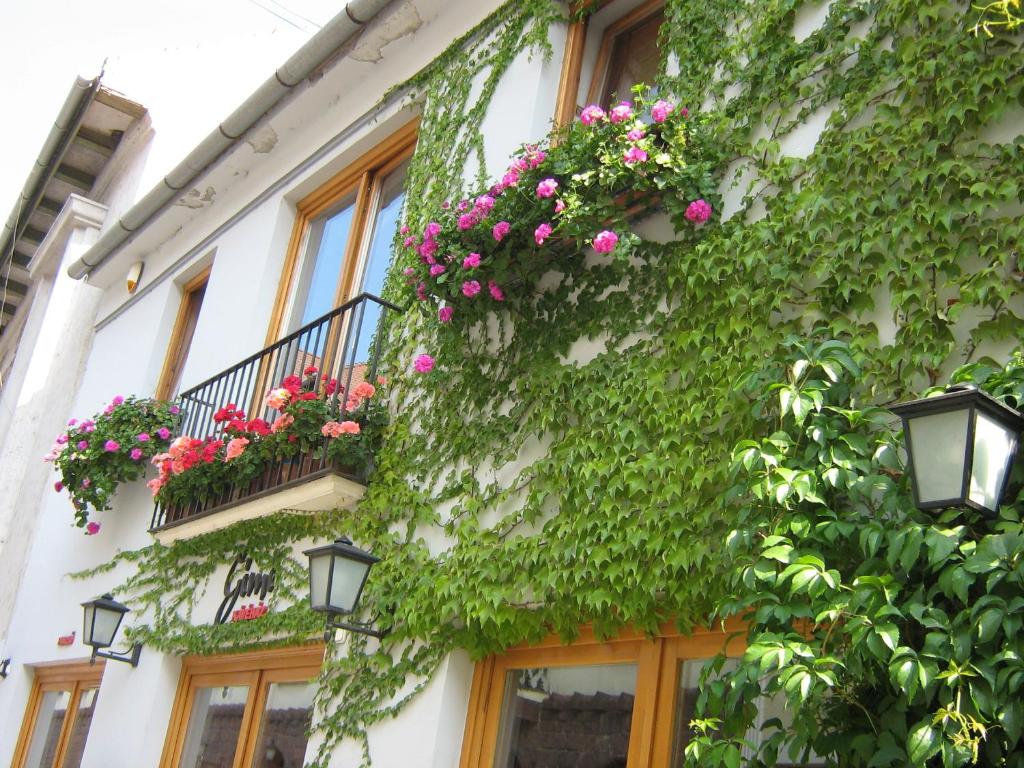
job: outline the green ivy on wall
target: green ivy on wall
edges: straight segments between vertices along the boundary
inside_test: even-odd
[[[640,241],[628,262],[588,260],[588,269],[569,275],[550,272],[537,294],[510,301],[487,321],[447,328],[414,309],[390,329],[385,373],[393,380],[393,420],[359,511],[318,518],[324,539],[342,532],[383,558],[365,592],[366,612],[394,628],[382,645],[358,637],[329,658],[320,681],[321,766],[341,739],[360,741],[369,765],[366,727],[394,713],[423,687],[447,652],[464,647],[476,658],[556,631],[569,640],[585,622],[608,635],[627,625],[652,632],[667,618],[687,628],[707,619],[726,589],[725,535],[736,523],[723,503],[732,445],[756,429],[747,394],[736,385],[792,335],[817,330],[848,342],[863,363],[858,397],[879,405],[936,381],[942,371],[1020,336],[1021,140],[985,141],[1024,101],[1024,51],[1018,40],[970,35],[967,4],[910,0],[834,1],[829,5],[783,0],[668,2],[661,39],[666,68],[659,87],[709,125],[725,183],[740,177],[743,204],[698,244]],[[488,110],[516,110],[518,105],[493,101],[499,79],[519,55],[551,55],[547,29],[565,16],[555,2],[508,2],[411,81],[423,111],[419,141],[410,171],[405,221],[420,232],[440,204],[484,183],[482,123]],[[168,567],[185,583],[207,573],[177,546],[138,557],[142,590],[164,586]],[[788,141],[811,118],[827,119],[813,151],[795,153]],[[195,650],[215,647],[202,631],[175,626],[171,645]],[[794,22],[818,11],[825,21],[802,40],[794,37]],[[405,257],[398,257],[385,293],[400,298]],[[425,377],[410,370],[421,351],[436,357],[437,367]],[[240,530],[195,546],[233,551]],[[307,631],[296,614],[293,638]]]

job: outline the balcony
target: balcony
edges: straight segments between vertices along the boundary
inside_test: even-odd
[[[250,419],[257,417],[271,424],[280,414],[265,403],[268,391],[290,376],[298,376],[309,391],[318,392],[328,408],[341,409],[346,397],[362,382],[375,382],[386,322],[401,308],[370,294],[363,294],[226,370],[181,393],[176,401],[181,413],[174,438],[181,436],[231,439],[228,422],[216,415],[229,403],[245,411]],[[188,503],[155,504],[150,530],[162,544],[219,529],[242,520],[253,519],[285,509],[312,511],[330,509],[353,503],[364,494],[367,470],[344,465],[328,456],[326,438],[289,456],[273,455],[256,477],[220,485]]]

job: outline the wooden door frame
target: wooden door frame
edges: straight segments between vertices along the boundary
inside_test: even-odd
[[[216,656],[188,656],[184,657],[159,764],[160,768],[175,768],[180,761],[197,688],[221,685],[245,685],[249,687],[232,768],[249,765],[254,754],[261,709],[265,705],[267,684],[274,682],[296,682],[315,679],[322,666],[325,649],[323,642],[282,649],[271,649]]]
[[[70,737],[73,730],[82,690],[99,688],[106,662],[101,659],[95,663],[85,660],[63,663],[48,663],[33,667],[34,678],[25,710],[11,765],[15,768],[23,768],[34,733],[40,707],[44,694],[51,691],[68,691],[70,696],[55,755],[54,765],[59,768],[65,759]]]
[[[574,642],[565,645],[557,635],[550,635],[537,644],[516,646],[502,654],[489,656],[475,664],[459,768],[491,768],[494,763],[506,674],[511,669],[544,666],[579,666],[593,664],[637,663],[637,678],[627,763],[630,768],[669,768],[674,734],[674,713],[678,698],[678,675],[680,663],[688,659],[713,657],[724,650],[731,655],[741,654],[745,648],[746,626],[740,621],[728,621],[724,627],[694,628],[684,636],[673,622],[662,625],[656,637],[628,629],[611,639],[599,639],[591,627],[584,627]]]

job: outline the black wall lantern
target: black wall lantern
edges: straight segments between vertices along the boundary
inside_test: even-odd
[[[372,629],[368,624],[342,621],[338,618],[354,614],[370,570],[380,559],[354,546],[350,539],[343,537],[332,543],[304,551],[309,559],[310,591],[310,605],[313,610],[327,614],[327,631],[324,638],[329,639],[333,629],[343,629],[379,638],[383,637],[387,632]]]
[[[128,654],[120,654],[102,650],[111,646],[118,629],[124,616],[130,609],[126,606],[114,600],[112,595],[108,593],[99,598],[83,603],[84,615],[83,642],[92,647],[92,660],[98,657],[129,663],[135,668],[138,664],[142,647],[141,643],[135,642]]]
[[[893,406],[891,410],[902,419],[916,506],[923,510],[950,507],[967,507],[992,516],[997,513],[1017,450],[1024,419],[1018,412],[982,392],[975,385],[953,385],[943,394]]]
[[[0,661],[0,678],[5,678],[8,676],[9,668],[11,662],[11,658],[7,658]]]

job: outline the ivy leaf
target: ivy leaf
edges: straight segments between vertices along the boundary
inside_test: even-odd
[[[940,751],[940,739],[938,731],[934,728],[928,720],[923,720],[913,727],[907,737],[907,754],[909,762],[916,766],[923,766],[928,760]]]

